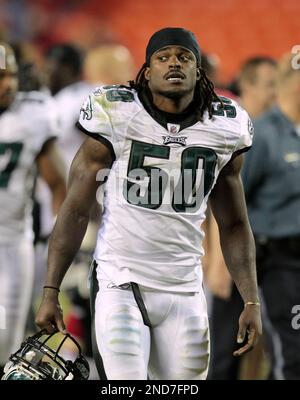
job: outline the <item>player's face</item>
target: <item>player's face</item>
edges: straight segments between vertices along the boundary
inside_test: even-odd
[[[149,82],[149,87],[152,93],[160,95],[172,99],[179,99],[194,92],[196,82],[200,76],[197,66],[196,58],[194,54],[185,48],[178,46],[168,46],[159,50],[152,55],[150,62],[150,67],[147,68],[145,72],[145,77]]]
[[[252,88],[253,94],[257,101],[262,107],[262,112],[270,108],[274,103],[276,99],[276,70],[275,66],[271,65],[268,63],[264,63],[257,67],[256,74],[256,78]]]
[[[14,100],[17,90],[18,86],[17,67],[14,61],[10,63],[6,63],[6,69],[0,69],[0,108],[6,108],[10,106]]]
[[[71,73],[70,72],[67,67],[67,66],[59,62],[55,59],[54,58],[50,58],[46,60],[45,73],[45,77],[46,85],[48,86],[50,90],[52,95],[54,95],[60,91],[60,90],[66,86],[65,82],[66,80],[66,76]]]

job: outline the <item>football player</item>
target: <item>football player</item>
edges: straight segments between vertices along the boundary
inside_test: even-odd
[[[0,261],[0,304],[2,312],[2,317],[0,333],[0,366],[4,365],[10,354],[18,348],[23,337],[27,315],[30,304],[34,271],[33,248],[33,237],[31,215],[31,197],[37,168],[39,173],[47,183],[52,193],[53,211],[56,215],[66,193],[62,163],[56,148],[54,139],[57,131],[56,118],[52,103],[47,95],[37,92],[17,92],[18,87],[17,66],[12,48],[5,44],[1,44],[5,54],[5,69],[0,69]]]
[[[81,69],[82,63],[80,50],[68,44],[60,44],[52,47],[48,50],[45,59],[45,80],[48,85],[53,97],[59,119],[59,134],[57,144],[60,150],[64,160],[67,176],[73,158],[83,141],[84,136],[75,126],[79,114],[78,110],[82,104],[88,93],[92,90],[91,86],[81,80]],[[38,223],[40,228],[38,233],[36,249],[36,259],[39,272],[44,270],[45,262],[43,255],[47,246],[47,242],[54,223],[51,211],[51,197],[48,189],[43,180],[38,178],[36,188],[36,199],[39,205]],[[41,288],[40,277],[37,280],[37,287]],[[44,274],[38,273],[44,278]]]
[[[91,273],[92,307],[96,347],[95,355],[101,379],[191,379],[206,379],[209,360],[209,332],[206,303],[202,287],[202,275],[201,264],[203,232],[201,228],[209,195],[220,230],[223,250],[231,275],[239,290],[245,305],[239,321],[238,341],[241,345],[236,354],[244,354],[254,346],[261,332],[261,322],[256,277],[254,243],[247,216],[242,185],[239,175],[242,163],[241,153],[251,147],[252,131],[248,114],[234,102],[225,98],[221,101],[213,91],[213,86],[200,66],[201,59],[199,45],[193,33],[182,28],[166,28],[154,33],[147,46],[145,63],[131,86],[103,86],[89,96],[82,109],[79,126],[90,137],[83,143],[72,164],[68,194],[60,212],[50,240],[47,278],[44,288],[42,303],[36,318],[37,325],[52,332],[56,329],[64,332],[64,322],[58,298],[60,284],[81,243],[88,223],[91,204],[99,193],[99,185],[105,182],[104,207]]]

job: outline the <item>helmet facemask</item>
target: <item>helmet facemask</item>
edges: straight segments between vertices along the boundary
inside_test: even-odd
[[[44,329],[37,334],[26,339],[22,344],[19,350],[15,353],[11,355],[9,360],[4,369],[4,374],[1,380],[86,380],[89,376],[89,365],[83,355],[79,343],[69,334],[63,335],[58,332],[48,335]],[[67,353],[70,353],[70,346],[72,346],[72,354],[75,346],[77,356],[70,357]],[[66,359],[68,357],[74,359]]]

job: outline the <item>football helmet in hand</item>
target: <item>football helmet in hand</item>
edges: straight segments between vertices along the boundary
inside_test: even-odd
[[[19,350],[10,356],[9,360],[4,368],[4,374],[1,380],[86,380],[89,376],[89,365],[82,353],[80,346],[76,340],[69,334],[64,335],[58,332],[48,335],[44,329],[36,334],[26,339],[22,344]],[[70,353],[70,345],[72,348],[72,356],[74,353],[74,345],[76,350],[77,356],[70,357],[74,360],[67,359],[67,354]]]

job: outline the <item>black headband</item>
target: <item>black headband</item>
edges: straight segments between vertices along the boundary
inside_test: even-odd
[[[146,50],[146,62],[149,66],[151,56],[157,51],[162,48],[168,46],[181,46],[191,51],[195,56],[199,65],[200,63],[200,48],[194,33],[183,28],[165,28],[158,31],[153,34],[148,43]]]

